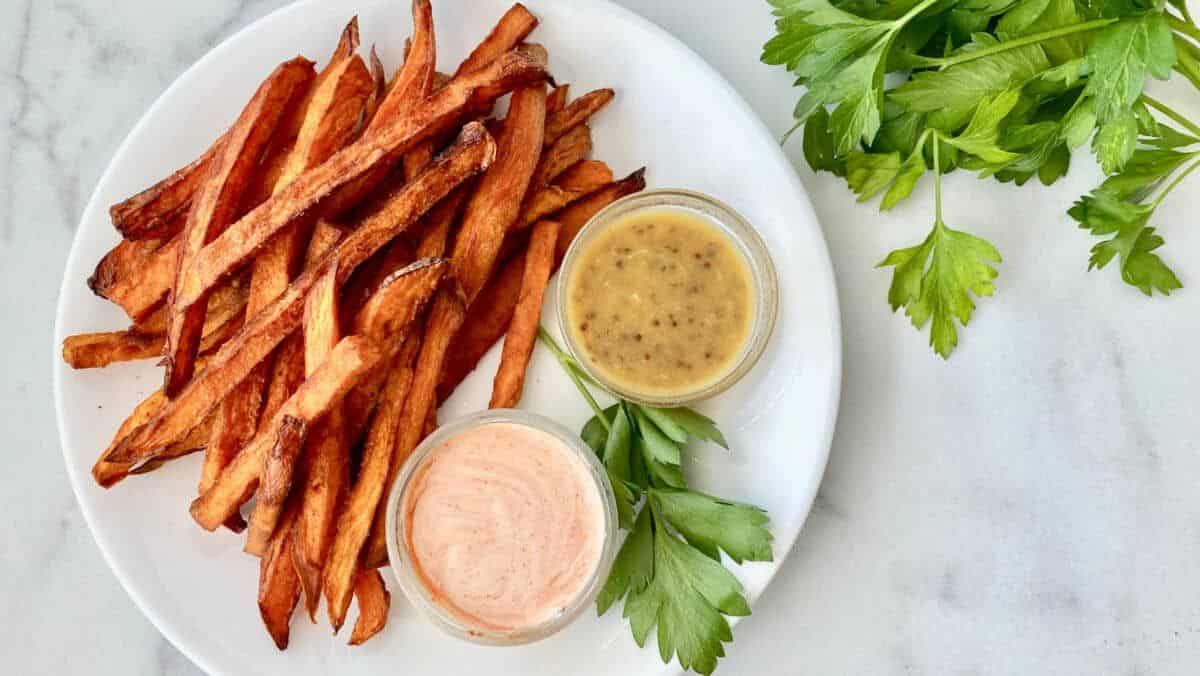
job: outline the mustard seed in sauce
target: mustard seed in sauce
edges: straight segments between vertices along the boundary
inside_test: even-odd
[[[583,345],[584,359],[618,387],[653,396],[675,396],[700,389],[724,376],[735,364],[750,336],[754,315],[754,283],[747,264],[739,249],[717,226],[698,214],[680,209],[660,208],[634,212],[604,228],[579,251],[579,261],[566,281],[566,321],[577,343]]]

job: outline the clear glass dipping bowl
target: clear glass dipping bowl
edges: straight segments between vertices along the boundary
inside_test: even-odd
[[[775,269],[765,244],[755,229],[739,214],[726,204],[708,195],[683,189],[657,189],[634,194],[616,201],[595,215],[580,231],[566,253],[557,281],[557,305],[559,328],[570,354],[598,384],[623,398],[645,405],[657,407],[681,406],[713,397],[729,388],[749,372],[764,352],[774,328],[778,306],[778,283]],[[590,362],[575,337],[568,310],[568,290],[572,274],[583,252],[596,237],[613,224],[638,211],[664,209],[680,210],[700,216],[725,235],[746,262],[754,287],[755,311],[749,335],[740,353],[722,375],[690,390],[665,395],[637,391],[613,381]]]

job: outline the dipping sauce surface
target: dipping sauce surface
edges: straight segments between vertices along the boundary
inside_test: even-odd
[[[586,462],[561,440],[537,428],[511,423],[490,423],[456,433],[432,450],[412,476],[400,506],[407,546],[416,573],[436,603],[469,625],[487,631],[511,631],[533,627],[556,616],[584,590],[602,560],[606,535],[604,501]]]
[[[697,391],[720,379],[735,366],[751,334],[754,317],[754,283],[746,261],[729,237],[707,218],[687,210],[664,207],[635,211],[610,224],[584,245],[566,283],[566,319],[574,341],[590,365],[619,387],[646,395],[668,397]]]

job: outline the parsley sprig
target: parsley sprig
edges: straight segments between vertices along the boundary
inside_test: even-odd
[[[736,562],[773,560],[767,513],[755,507],[688,490],[682,467],[684,446],[692,439],[707,440],[728,448],[727,442],[712,420],[688,408],[652,408],[624,400],[602,409],[588,387],[599,387],[542,327],[538,337],[551,352],[596,414],[582,428],[581,436],[602,461],[616,496],[621,527],[630,531],[614,561],[611,572],[596,601],[600,615],[622,600],[634,639],[642,647],[654,628],[660,655],[664,663],[676,656],[683,668],[711,675],[732,636],[726,616],[749,616],[750,609],[737,579],[721,563],[721,552]]]
[[[1164,80],[1176,72],[1200,91],[1200,33],[1183,0],[893,0],[770,0],[777,18],[775,36],[764,46],[762,61],[786,67],[806,89],[794,111],[795,129],[803,128],[803,152],[812,169],[841,175],[862,202],[882,194],[881,209],[890,209],[910,196],[926,171],[933,169],[935,221],[929,236],[919,245],[891,252],[880,265],[894,268],[888,300],[895,311],[903,308],[918,329],[930,324],[933,351],[947,358],[958,343],[958,327],[971,320],[975,298],[992,294],[1000,255],[986,240],[946,227],[941,215],[941,174],[960,169],[1021,186],[1035,176],[1048,186],[1069,172],[1073,151],[1087,146],[1108,179],[1069,209],[1070,217],[1101,240],[1092,247],[1088,268],[1103,268],[1116,260],[1123,280],[1148,295],[1169,293],[1183,285],[1158,252],[1164,240],[1149,223],[1158,206],[1200,162],[1200,125],[1144,92],[1148,78]]]

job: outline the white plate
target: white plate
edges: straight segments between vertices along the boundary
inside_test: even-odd
[[[141,609],[178,648],[210,673],[377,674],[399,669],[407,673],[574,674],[650,674],[664,671],[655,648],[637,649],[616,610],[601,618],[585,615],[564,633],[535,645],[507,650],[472,646],[443,635],[419,619],[393,586],[393,611],[386,632],[361,648],[349,648],[324,627],[296,618],[289,650],[278,653],[260,625],[256,606],[257,560],[240,553],[240,540],[227,532],[208,534],[194,525],[186,508],[195,491],[199,457],[187,458],[106,491],[91,482],[89,467],[133,404],[160,384],[161,372],[148,362],[77,372],[63,366],[57,348],[67,334],[123,327],[121,312],[90,294],[84,283],[98,258],[118,240],[107,219],[107,206],[146,186],[197,155],[235,116],[263,76],[277,63],[298,53],[324,60],[347,18],[357,12],[365,45],[376,44],[389,69],[397,64],[411,24],[407,3],[398,0],[308,1],[278,10],[229,39],[190,68],[153,105],[119,149],[87,205],[68,262],[60,296],[54,350],[57,415],[66,464],[82,510],[110,566]],[[528,2],[542,22],[531,38],[550,48],[552,73],[577,95],[596,87],[615,86],[618,98],[594,122],[596,156],[622,174],[647,164],[650,187],[679,186],[707,192],[732,205],[760,230],[778,266],[782,302],[775,337],[765,357],[746,380],[702,409],[719,421],[734,450],[698,446],[689,450],[689,475],[698,488],[768,508],[776,538],[775,563],[749,564],[737,570],[751,600],[759,596],[788,552],[811,506],[827,457],[839,397],[840,335],[834,279],[821,232],[803,189],[776,142],[735,91],[690,50],[654,25],[612,4],[591,0]],[[511,3],[507,0],[434,0],[439,64],[455,65]],[[534,358],[523,405],[577,428],[588,417],[586,407],[543,349]],[[443,419],[485,406],[497,357],[494,350],[442,413]]]

